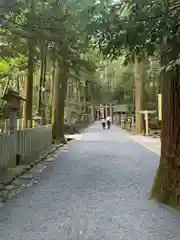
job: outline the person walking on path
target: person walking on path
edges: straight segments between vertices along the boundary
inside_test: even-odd
[[[111,117],[109,116],[108,115],[106,119],[107,123],[108,129],[110,129],[111,123]]]
[[[105,128],[106,122],[104,118],[102,118],[101,123],[104,130]]]

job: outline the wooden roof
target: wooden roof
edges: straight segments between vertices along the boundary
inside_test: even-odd
[[[20,100],[27,101],[26,99],[21,97],[18,93],[18,92],[11,90],[13,89],[8,89],[8,90],[4,95],[2,98],[4,100],[8,101],[9,99],[9,97],[14,97]]]
[[[114,105],[113,108],[113,112],[119,113],[118,112],[120,113],[121,112],[129,112],[128,105],[124,104],[125,105]]]

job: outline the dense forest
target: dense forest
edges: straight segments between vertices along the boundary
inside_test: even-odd
[[[96,71],[100,57],[96,57],[96,55],[89,44],[88,36],[85,30],[89,19],[87,14],[89,6],[80,1],[69,1],[63,2],[59,1],[33,0],[31,1],[12,1],[12,4],[4,4],[0,15],[1,27],[0,41],[1,45],[0,49],[1,53],[0,65],[1,83],[0,88],[2,96],[10,87],[16,91],[27,100],[21,107],[19,118],[23,119],[24,128],[28,125],[32,126],[32,119],[36,116],[40,116],[44,124],[48,123],[52,123],[54,136],[56,140],[62,141],[64,137],[64,119],[69,120],[85,117],[89,111],[88,107],[90,103],[101,101],[100,100],[102,89],[102,82],[98,81],[100,73]],[[1,102],[1,119],[5,118],[6,110],[5,112],[4,102]]]
[[[180,116],[179,99],[180,94],[179,79],[179,13],[180,5],[177,0],[151,0],[95,1],[69,0],[65,1],[51,0],[39,0],[21,1],[12,0],[7,3],[1,0],[0,23],[1,21],[0,38],[0,89],[1,97],[10,87],[28,100],[21,107],[19,118],[24,119],[24,126],[31,125],[35,115],[41,116],[44,124],[49,123],[53,125],[54,140],[64,141],[64,122],[81,121],[86,121],[90,113],[90,106],[103,103],[127,104],[135,111],[136,123],[136,133],[141,134],[143,130],[143,120],[140,111],[145,110],[157,110],[157,94],[162,93],[161,152],[160,163],[152,190],[151,197],[176,207],[180,204],[179,199],[179,185],[180,181],[179,166],[180,144],[180,125],[179,120]],[[4,102],[1,100],[1,119],[7,119]]]

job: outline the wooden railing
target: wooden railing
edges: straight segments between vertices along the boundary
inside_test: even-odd
[[[9,124],[9,120],[7,119],[0,119],[0,134],[2,133],[6,133],[8,132]],[[30,127],[30,122],[28,119],[27,124],[27,125],[26,127],[24,119],[17,119],[17,128],[18,130],[22,130],[28,128],[29,125]],[[32,120],[32,124],[33,128],[36,127],[37,124],[35,120]],[[43,120],[40,120],[40,121],[39,125],[42,126],[43,124]]]
[[[52,147],[52,129],[51,125],[43,125],[45,126],[40,126],[38,127],[20,130],[10,135],[8,134],[0,134],[0,170],[5,169],[9,167],[13,167],[17,165],[18,164],[27,164],[32,162],[37,159],[40,155],[45,153],[51,149]]]
[[[5,169],[9,166],[14,165],[12,164],[16,162],[16,146],[17,140],[16,135],[1,134],[0,137],[0,169]]]

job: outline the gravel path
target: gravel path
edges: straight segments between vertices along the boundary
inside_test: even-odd
[[[161,204],[148,200],[149,194],[159,159],[157,155],[135,141],[132,138],[129,134],[115,126],[108,130],[102,130],[99,122],[91,126],[81,135],[75,140],[69,143],[67,149],[63,149],[59,151],[54,162],[47,167],[42,174],[40,181],[36,184],[22,191],[19,196],[13,198],[1,208],[0,219],[0,239],[6,240],[77,240],[84,239],[133,240],[180,240],[180,213]]]

